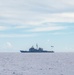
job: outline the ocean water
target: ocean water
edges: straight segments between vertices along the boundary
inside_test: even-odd
[[[0,75],[74,75],[74,53],[0,53]]]

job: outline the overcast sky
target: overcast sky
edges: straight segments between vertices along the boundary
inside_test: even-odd
[[[22,49],[27,50],[33,45],[34,47],[36,43],[41,47],[45,49],[50,50],[54,50],[56,52],[74,52],[74,0],[0,0],[0,52],[19,52],[21,48]],[[52,44],[55,47],[52,49],[51,47]]]

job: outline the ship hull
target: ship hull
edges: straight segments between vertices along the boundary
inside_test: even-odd
[[[54,51],[43,51],[39,52],[41,51],[37,52],[39,51],[35,52],[37,51],[33,52],[35,51],[32,52],[28,51],[24,51],[20,50],[21,53],[54,53]]]

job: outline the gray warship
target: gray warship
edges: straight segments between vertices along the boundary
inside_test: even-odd
[[[29,51],[20,50],[21,53],[54,53],[54,51],[50,51],[44,50],[44,49],[40,47],[38,49],[38,45],[37,44],[35,49],[33,46],[30,48],[29,47]]]

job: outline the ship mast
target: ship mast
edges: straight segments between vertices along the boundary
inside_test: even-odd
[[[38,51],[38,44],[36,44],[36,48]]]

